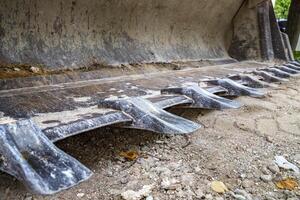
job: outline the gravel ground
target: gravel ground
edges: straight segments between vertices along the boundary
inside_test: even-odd
[[[109,128],[101,129],[64,140],[56,145],[93,170],[94,174],[92,178],[76,187],[53,196],[42,197],[33,195],[27,192],[21,183],[6,174],[0,174],[0,199],[96,199],[143,199],[150,200],[181,199],[185,200],[194,199],[213,199],[264,200],[282,199],[295,200],[300,199],[299,187],[293,190],[283,190],[278,188],[275,183],[286,178],[293,178],[296,182],[300,182],[299,174],[283,168],[279,168],[274,162],[275,156],[282,156],[295,165],[300,167],[300,90],[299,86],[300,80],[293,80],[274,89],[269,89],[267,97],[263,99],[256,99],[248,97],[241,97],[237,99],[245,104],[244,108],[236,110],[210,111],[183,109],[170,110],[175,113],[203,124],[202,129],[188,136],[165,136],[143,131]],[[127,150],[135,151],[139,154],[138,159],[133,161],[124,160],[119,153]],[[224,183],[223,189],[229,191],[217,193],[212,188],[212,184],[212,183]]]

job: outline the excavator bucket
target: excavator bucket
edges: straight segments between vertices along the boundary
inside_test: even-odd
[[[137,0],[30,0],[26,1],[12,0],[0,0],[0,169],[19,179],[32,192],[45,195],[52,194],[71,187],[89,178],[93,173],[78,161],[54,146],[56,141],[102,127],[109,126],[147,130],[163,134],[189,134],[201,128],[201,124],[170,113],[168,109],[176,106],[185,109],[237,109],[243,105],[233,98],[242,95],[263,98],[266,88],[295,77],[300,73],[300,64],[292,58],[288,38],[278,29],[271,1],[265,0]]]

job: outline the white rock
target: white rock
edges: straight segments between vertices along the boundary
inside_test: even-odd
[[[30,67],[30,71],[34,73],[37,73],[41,70],[39,68],[35,67],[31,66],[33,67]]]
[[[144,200],[154,200],[153,196],[149,195],[151,196],[149,196]]]
[[[275,163],[281,168],[289,170],[293,170],[296,174],[299,174],[300,172],[299,168],[295,165],[289,162],[282,156],[275,156]]]
[[[197,166],[197,167],[194,168],[195,173],[198,173],[202,171],[202,169],[201,168]]]
[[[79,198],[81,198],[85,196],[85,193],[78,193],[76,196]]]
[[[161,183],[161,187],[164,189],[169,190],[175,190],[180,187],[180,182],[174,178],[170,178],[167,177],[163,178],[163,179]]]
[[[216,197],[215,200],[224,200],[224,198],[220,197]]]
[[[241,179],[245,180],[243,179],[247,178],[247,175],[246,174],[242,174],[240,175]]]
[[[214,199],[213,198],[212,194],[207,194],[206,196],[205,194],[205,199],[210,200]]]
[[[234,198],[237,200],[247,200],[246,197],[242,196],[244,195],[240,195],[236,194],[238,195],[234,195]]]
[[[271,175],[263,175],[260,177],[262,181],[267,182],[265,183],[272,181],[272,179],[273,179]]]
[[[121,197],[125,200],[141,200],[143,198],[150,196],[151,193],[154,187],[154,185],[144,185],[142,189],[136,192],[137,191],[130,190],[126,191],[121,194]]]

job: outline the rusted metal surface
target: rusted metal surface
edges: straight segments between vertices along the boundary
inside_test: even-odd
[[[21,63],[40,64],[53,67],[68,67],[72,68],[95,63],[100,63],[117,65],[121,63],[162,62],[181,60],[195,60],[217,58],[229,58],[227,48],[231,41],[231,20],[244,0],[190,0],[186,1],[176,0],[128,0],[124,1],[114,0],[110,1],[102,0],[46,0],[42,1],[36,0],[31,1],[4,0],[0,1],[0,25],[0,61],[10,63]]]

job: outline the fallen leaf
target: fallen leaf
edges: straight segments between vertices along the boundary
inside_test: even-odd
[[[285,179],[281,181],[279,181],[275,183],[276,185],[279,189],[288,190],[293,190],[298,187],[298,184],[296,180],[291,178],[286,178],[288,179]]]
[[[129,160],[132,161],[136,160],[139,156],[138,152],[134,151],[129,151],[125,152],[122,152],[119,154],[120,156]]]
[[[224,183],[219,181],[213,181],[211,184],[211,186],[212,190],[218,193],[224,193],[228,191],[228,189]]]

